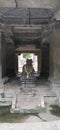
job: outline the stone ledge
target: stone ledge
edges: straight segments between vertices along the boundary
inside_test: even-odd
[[[57,105],[58,104],[58,100],[59,100],[56,93],[52,91],[50,94],[50,92],[44,95],[44,100],[45,104],[53,105],[56,104]]]
[[[22,109],[18,108],[12,109],[11,107],[10,111],[11,113],[15,113],[26,114],[34,114],[45,113],[46,112],[46,108],[38,107],[40,108],[28,109]]]

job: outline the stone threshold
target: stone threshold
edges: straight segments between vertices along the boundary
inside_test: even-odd
[[[15,113],[24,114],[34,114],[45,113],[46,112],[46,108],[40,107],[32,109],[24,109],[16,108],[12,109],[11,107],[10,111],[11,113]]]

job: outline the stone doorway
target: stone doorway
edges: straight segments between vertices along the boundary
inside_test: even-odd
[[[18,68],[18,64],[19,60],[18,62],[18,57],[20,57],[24,54],[30,55],[28,54],[33,55],[38,59],[36,59],[37,61],[36,65],[37,69],[36,67],[36,73],[38,73],[39,77],[42,78],[48,78],[49,76],[49,58],[50,54],[49,56],[50,50],[50,48],[49,43],[43,43],[45,44],[41,45],[40,49],[30,50],[25,50],[27,49],[20,50],[23,48],[18,49],[20,48],[16,49],[15,58],[15,71],[17,75],[19,73]],[[26,62],[26,58],[25,61],[23,62]],[[33,45],[32,44],[32,46],[33,46]],[[27,47],[27,46],[26,45],[26,47]],[[29,45],[29,47],[30,47],[30,46]],[[21,59],[20,58],[20,60],[21,60]],[[23,64],[22,63],[22,65],[23,65]],[[21,69],[22,71],[22,68]]]
[[[23,46],[23,50],[21,47],[17,49],[16,48],[15,57],[15,70],[16,74],[20,74],[22,72],[22,68],[24,64],[25,64],[27,59],[32,59],[33,63],[32,62],[36,75],[39,75],[41,70],[41,54],[40,49],[36,49],[30,48],[30,44],[29,46],[29,49],[28,49],[24,47]],[[27,47],[27,46],[26,45],[26,47]]]
[[[13,38],[12,40],[8,38],[8,39],[7,38],[6,38],[4,33],[2,33],[1,40],[2,38],[1,42],[2,40],[2,47],[1,45],[2,51],[1,50],[2,54],[2,77],[8,76],[12,77],[10,76],[15,76],[16,73],[18,73],[18,56],[22,54],[23,53],[33,53],[36,57],[37,55],[38,63],[38,70],[37,70],[39,74],[39,77],[45,77],[43,78],[49,77],[49,59],[50,61],[49,52],[50,52],[49,47],[50,44],[45,42],[46,43],[42,43],[41,34],[42,36],[42,30],[40,26],[40,28],[30,27],[21,27],[20,29],[19,27],[19,31],[16,27],[15,29],[17,29],[12,31],[13,33]],[[9,39],[10,40],[8,43],[8,40]]]

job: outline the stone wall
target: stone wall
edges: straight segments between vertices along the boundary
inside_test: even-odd
[[[0,7],[15,7],[15,0],[0,0]]]
[[[17,0],[18,6],[19,7],[23,7],[21,6],[25,7],[38,8],[38,7],[43,8],[47,8],[51,7],[56,8],[54,7],[58,8],[59,6],[59,0],[52,0],[54,1],[50,0],[36,0],[38,1],[34,0]]]
[[[39,8],[37,7],[42,8],[47,8],[51,7],[54,8],[58,8],[56,9],[60,8],[60,0],[36,0],[38,1],[34,0],[0,0],[0,7],[22,7],[35,8]]]

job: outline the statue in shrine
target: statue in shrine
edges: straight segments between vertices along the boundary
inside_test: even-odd
[[[32,59],[27,59],[26,64],[23,66],[22,71],[21,81],[23,82],[27,81],[34,82],[35,80],[35,76],[34,75],[35,71],[32,64]]]

